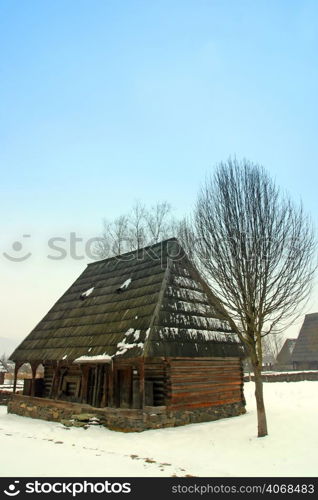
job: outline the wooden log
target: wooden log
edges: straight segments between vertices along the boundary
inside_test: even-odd
[[[81,390],[80,399],[82,403],[87,404],[88,396],[88,379],[89,367],[86,365],[81,365],[81,370],[82,374],[81,381],[82,381],[81,386]]]
[[[96,365],[94,369],[95,374],[94,379],[94,384],[92,402],[92,406],[97,407],[98,405],[98,391],[99,387],[100,371],[97,365]]]
[[[101,407],[105,407],[107,406],[108,394],[108,367],[106,364],[104,368],[103,386],[103,390],[101,403]]]
[[[199,392],[205,390],[214,391],[219,390],[223,388],[235,388],[241,389],[241,385],[240,382],[231,382],[233,383],[225,384],[203,384],[205,383],[194,385],[184,385],[181,387],[175,387],[175,386],[171,388],[173,394],[182,394],[182,393],[191,391],[192,392]]]
[[[16,393],[17,377],[19,369],[22,365],[24,363],[16,363],[15,365],[14,374],[14,378],[13,391],[14,395]]]
[[[145,367],[143,359],[139,364],[138,368],[139,378],[139,394],[140,404],[140,408],[144,408],[145,404]]]
[[[233,399],[229,399],[225,400],[200,402],[189,403],[185,403],[173,404],[169,405],[168,409],[175,410],[173,409],[179,410],[193,408],[201,408],[217,406],[221,406],[227,404],[231,404],[241,402],[235,398]]]
[[[112,363],[109,368],[108,385],[108,406],[113,407],[114,405],[114,370],[113,363]]]
[[[239,372],[231,371],[207,371],[205,372],[198,372],[192,373],[190,372],[182,374],[178,373],[171,373],[170,379],[176,381],[176,382],[184,380],[201,379],[203,379],[207,377],[213,378],[213,377],[217,378],[221,378],[223,379],[228,377],[231,378],[241,379],[241,375]]]
[[[240,401],[241,395],[240,391],[226,390],[220,391],[203,391],[199,393],[195,393],[191,392],[179,394],[172,394],[171,402],[188,401],[190,402],[195,401],[207,401],[217,399],[226,399],[230,396],[237,397]]]
[[[37,367],[39,366],[40,362],[33,362],[35,363],[31,363],[32,380],[31,381],[31,396],[34,397],[35,395],[35,383]]]

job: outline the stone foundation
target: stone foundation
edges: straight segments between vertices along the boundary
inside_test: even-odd
[[[146,407],[142,409],[102,408],[97,408],[87,405],[13,394],[8,403],[8,413],[51,421],[71,420],[73,415],[79,415],[85,413],[93,414],[99,419],[101,424],[112,430],[127,432],[140,432],[149,429],[153,429],[178,426],[194,423],[211,421],[223,418],[237,416],[245,413],[245,407],[242,402],[210,407],[179,410],[170,410],[166,407]]]
[[[7,405],[8,402],[11,396],[11,393],[8,391],[1,391],[0,389],[0,405]]]

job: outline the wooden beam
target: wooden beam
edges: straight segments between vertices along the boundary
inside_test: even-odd
[[[57,374],[59,363],[60,362],[55,362],[53,366],[53,374],[52,381],[49,394],[49,398],[52,398],[55,394],[55,389]],[[44,368],[45,370],[45,367]]]
[[[13,393],[16,393],[17,377],[18,372],[20,367],[21,367],[23,363],[17,363],[15,364],[14,375],[14,380],[13,389]]]
[[[145,374],[144,359],[142,359],[139,364],[138,368],[139,378],[139,392],[140,408],[144,408],[145,404]]]
[[[34,397],[35,395],[35,386],[36,372],[38,367],[40,363],[41,362],[33,362],[35,363],[31,363],[32,378],[31,385],[31,396]]]
[[[109,368],[108,388],[108,406],[113,407],[114,407],[114,365],[112,362]]]
[[[107,385],[108,379],[108,366],[109,365],[105,364],[104,368],[103,387],[101,405],[101,407],[106,407],[108,403],[108,383]]]
[[[81,393],[80,398],[82,403],[87,403],[88,391],[88,380],[89,366],[85,365],[81,365],[80,367],[82,372],[82,376]]]
[[[57,384],[57,390],[55,395],[55,399],[58,399],[60,396],[62,391],[62,387],[63,377],[67,371],[67,368],[65,367],[58,369]]]

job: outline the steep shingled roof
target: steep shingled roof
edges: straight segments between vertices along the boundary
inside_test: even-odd
[[[296,343],[292,356],[292,361],[299,362],[303,362],[318,361],[318,313],[313,313],[306,315],[298,337]]]
[[[280,364],[285,365],[292,364],[292,354],[296,344],[297,339],[286,339],[280,351],[277,356],[277,363]]]
[[[112,357],[165,356],[240,356],[240,347],[228,325],[216,311],[214,298],[210,290],[190,262],[176,239],[170,239],[147,248],[89,264],[83,272],[9,358],[15,361],[75,360],[81,357],[107,356]]]

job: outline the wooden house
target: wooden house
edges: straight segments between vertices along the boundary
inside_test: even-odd
[[[0,385],[4,384],[4,381],[5,375],[8,371],[8,369],[5,363],[1,360],[0,361]]]
[[[318,312],[306,315],[294,348],[292,355],[292,360],[294,368],[298,370],[301,369],[318,369]]]
[[[297,339],[286,339],[280,351],[277,356],[275,369],[276,368],[277,368],[281,370],[288,370],[293,369],[293,364],[292,357],[293,351],[295,347]]]
[[[139,430],[215,419],[244,413],[243,378],[241,358],[243,354],[240,344],[226,322],[210,289],[187,257],[176,239],[170,239],[147,248],[91,263],[13,353],[10,358],[16,362],[15,380],[20,364],[30,362],[33,375],[29,395],[12,397],[8,411],[53,420],[83,412],[92,412],[100,417],[107,427],[122,430]],[[41,363],[44,367],[43,389],[40,383],[36,384],[36,370]]]

